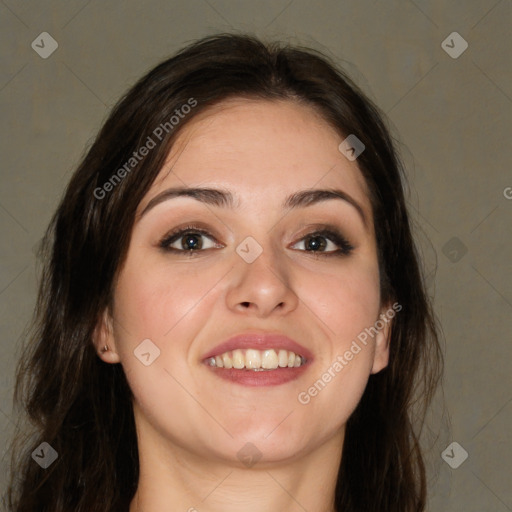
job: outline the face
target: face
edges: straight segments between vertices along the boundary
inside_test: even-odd
[[[237,99],[224,102],[195,117],[181,133],[156,181],[140,204],[127,256],[116,283],[111,322],[106,321],[96,342],[99,348],[106,343],[110,350],[100,355],[107,363],[121,362],[134,395],[134,408],[138,433],[145,439],[158,439],[163,449],[180,449],[204,459],[239,462],[239,449],[251,442],[261,454],[261,463],[291,460],[334,440],[341,446],[346,422],[360,400],[370,374],[387,366],[387,324],[376,333],[370,329],[389,306],[381,306],[377,255],[371,206],[357,161],[350,161],[337,149],[343,138],[310,108],[285,101],[273,102]],[[185,196],[169,190],[183,187],[213,189],[220,191]],[[314,195],[317,190],[337,190],[339,195]]]

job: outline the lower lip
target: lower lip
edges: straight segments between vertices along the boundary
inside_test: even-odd
[[[299,367],[283,368],[279,368],[272,370],[266,370],[258,371],[243,369],[229,369],[213,367],[208,365],[207,366],[213,373],[219,377],[237,384],[254,387],[263,386],[271,386],[283,384],[294,380],[300,377],[306,370],[310,364],[306,363]]]

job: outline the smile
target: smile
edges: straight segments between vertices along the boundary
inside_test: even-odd
[[[298,354],[289,350],[279,350],[269,349],[265,350],[249,349],[244,350],[237,349],[232,351],[226,352],[217,356],[208,358],[207,363],[210,366],[221,368],[241,370],[245,369],[258,371],[267,370],[274,370],[278,368],[297,368],[306,363],[305,359]]]
[[[275,370],[279,368],[297,368],[304,365],[307,361],[302,356],[292,351],[281,349],[269,349],[261,350],[249,348],[251,349],[237,349],[225,352],[219,355],[210,357],[205,361],[209,366],[219,368],[243,370],[263,371],[268,370]]]
[[[234,384],[251,387],[261,387],[282,385],[300,378],[312,365],[314,358],[311,350],[283,334],[258,330],[241,333],[230,338],[207,351],[200,359],[204,365],[215,377]]]

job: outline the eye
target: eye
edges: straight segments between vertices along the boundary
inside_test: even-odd
[[[188,256],[213,248],[221,248],[225,246],[218,243],[214,237],[206,230],[196,226],[189,225],[177,229],[168,234],[160,241],[159,245],[164,251],[176,253],[182,253]],[[298,250],[324,256],[345,256],[351,253],[354,248],[343,235],[336,230],[332,229],[324,229],[311,232],[293,245],[292,248],[302,244],[303,248],[298,247]]]
[[[218,244],[210,233],[203,229],[192,226],[186,226],[170,233],[163,238],[158,245],[163,249],[172,252],[181,252],[190,254],[193,252],[214,248],[222,247],[222,245]],[[210,240],[206,242],[206,244],[204,240]]]
[[[299,244],[303,244],[304,249],[298,249],[308,252],[319,253],[325,256],[338,256],[350,254],[354,248],[342,234],[330,229],[323,229],[308,234],[293,246],[294,247]]]

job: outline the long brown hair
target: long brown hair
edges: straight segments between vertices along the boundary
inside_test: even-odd
[[[335,498],[338,511],[423,512],[426,501],[426,471],[417,433],[441,375],[442,359],[436,322],[423,280],[404,197],[404,173],[380,111],[331,60],[317,51],[275,43],[266,44],[251,36],[220,33],[191,44],[141,78],[116,105],[73,176],[48,229],[42,251],[45,263],[33,326],[18,369],[15,400],[22,405],[34,429],[18,441],[12,462],[12,479],[7,498],[8,509],[17,512],[84,512],[127,511],[136,490],[139,476],[138,455],[131,392],[120,364],[104,364],[96,354],[91,337],[102,313],[111,304],[113,284],[127,252],[136,209],[159,172],[175,138],[195,115],[226,99],[236,97],[292,101],[310,105],[344,137],[354,133],[366,147],[357,162],[368,186],[375,224],[383,303],[398,302],[403,308],[392,322],[389,367],[371,377],[361,400],[348,422]],[[31,453],[42,441],[51,444],[59,458],[44,471],[32,460]],[[142,146],[148,144],[148,136],[157,144],[142,159],[130,160]],[[175,125],[169,122],[192,100],[196,103]]]

